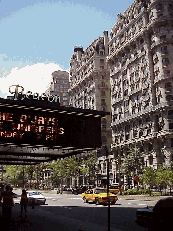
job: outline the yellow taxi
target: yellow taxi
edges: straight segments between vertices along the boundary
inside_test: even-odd
[[[104,204],[108,203],[107,190],[104,188],[95,188],[93,189],[88,189],[86,192],[82,193],[82,198],[85,204],[86,203],[89,201],[92,201],[93,202],[97,205],[100,204]],[[115,204],[118,199],[116,195],[115,194],[109,193],[109,197],[110,201],[111,204]]]
[[[118,194],[118,193],[120,189],[119,184],[117,183],[115,183],[109,186],[109,191],[114,194]],[[122,191],[122,187],[121,185],[121,189]]]

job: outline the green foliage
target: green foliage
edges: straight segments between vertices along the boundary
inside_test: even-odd
[[[87,158],[88,159],[82,161],[82,164],[80,168],[80,171],[82,174],[90,179],[95,176],[96,172],[98,171],[97,166],[97,159],[94,157],[91,157]]]
[[[6,181],[10,183],[15,186],[18,184],[18,185],[21,184],[22,184],[22,180],[23,180],[22,176],[23,168],[22,166],[7,165],[5,168],[6,172],[4,175],[4,181]]]
[[[4,180],[8,181],[9,182],[16,187],[16,184],[23,188],[23,183],[26,182],[36,181],[37,183],[36,187],[38,188],[39,185],[43,183],[44,176],[44,172],[46,169],[50,169],[51,175],[48,180],[44,180],[44,183],[51,183],[54,185],[59,185],[62,177],[64,179],[73,177],[75,178],[81,175],[81,174],[90,179],[94,177],[97,171],[97,159],[93,156],[89,156],[88,159],[85,155],[85,159],[83,158],[79,158],[73,157],[61,159],[53,162],[35,165],[33,166],[24,166],[12,165],[6,166],[5,171],[6,169],[6,173],[4,173]],[[24,179],[23,174],[23,172],[25,177]],[[29,186],[31,187],[31,183]]]
[[[156,181],[156,171],[151,167],[145,167],[143,171],[143,173],[141,177],[145,184],[149,185],[150,188],[155,185]]]
[[[134,176],[137,169],[137,168],[140,169],[142,167],[143,163],[142,156],[138,149],[134,150],[136,149],[130,149],[127,155],[123,159],[122,157],[121,172],[124,174],[128,176]]]

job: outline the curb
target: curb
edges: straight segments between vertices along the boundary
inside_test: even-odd
[[[171,196],[152,196],[154,197],[150,196],[152,197],[148,196],[136,195],[124,195],[126,196],[119,195],[118,197],[119,199],[130,200],[140,200],[149,201],[153,201],[163,199],[169,197]]]

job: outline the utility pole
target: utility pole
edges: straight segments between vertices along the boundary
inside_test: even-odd
[[[2,171],[1,175],[2,173],[1,177],[1,181],[3,181],[3,165],[1,165],[1,173]]]
[[[23,169],[23,187],[25,190],[25,179],[24,166]]]
[[[109,189],[109,155],[107,147],[105,146],[106,155],[107,161],[107,190],[108,204],[108,231],[110,231],[110,204]]]

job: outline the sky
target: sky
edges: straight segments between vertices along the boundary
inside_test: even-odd
[[[117,0],[94,0],[90,1],[86,0],[61,1],[55,0],[51,1],[23,0],[0,0],[0,97],[5,98],[9,94],[9,86],[18,84],[24,87],[24,94],[28,91],[41,93],[45,92],[49,85],[51,80],[51,73],[58,70],[64,70],[69,71],[69,62],[73,52],[74,46],[81,45],[85,49],[97,38],[103,35],[103,30],[108,30],[108,35],[112,27],[116,22],[117,18],[117,14],[122,13],[132,4],[133,0],[125,0],[121,1]]]

